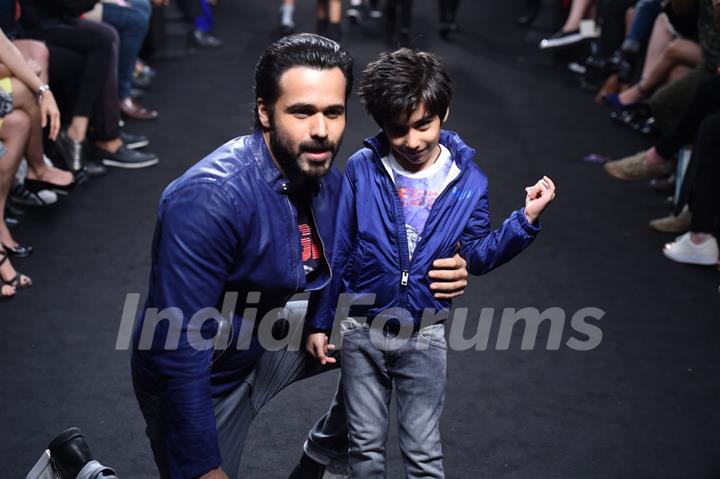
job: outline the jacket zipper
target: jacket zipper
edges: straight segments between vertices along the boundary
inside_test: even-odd
[[[399,239],[405,241],[403,247],[399,247],[401,267],[402,267],[401,278],[402,293],[403,297],[402,302],[403,307],[407,306],[407,288],[409,281],[409,275],[413,262],[413,258],[417,256],[418,251],[425,241],[425,235],[421,238],[415,249],[415,253],[411,259],[408,252],[403,254],[406,250],[407,246],[407,238],[406,233],[402,234],[400,230],[404,231],[405,226],[404,221],[404,212],[401,201],[393,180],[381,161],[380,166],[391,184],[394,197],[396,200],[395,207],[400,209],[403,214],[403,223],[398,225],[399,216],[396,211],[395,217],[396,219],[396,227]],[[435,201],[426,222],[425,226],[429,225],[436,215],[436,210],[435,205],[439,203],[459,180],[463,173],[462,170],[444,189]]]

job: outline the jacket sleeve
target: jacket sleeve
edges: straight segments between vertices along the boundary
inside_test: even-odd
[[[332,256],[329,260],[331,264],[331,278],[328,286],[317,292],[313,293],[310,297],[306,322],[311,331],[324,331],[332,329],[339,296],[342,292],[342,280],[355,245],[357,232],[357,225],[354,171],[352,159],[347,164],[342,181],[335,222]]]
[[[157,373],[161,402],[161,422],[164,435],[164,454],[174,478],[194,478],[220,466],[221,461],[211,394],[210,367],[213,350],[212,344],[203,338],[213,338],[218,328],[216,321],[206,321],[199,326],[190,320],[198,311],[209,307],[218,308],[222,298],[224,287],[240,241],[234,205],[229,197],[215,184],[201,183],[186,186],[172,193],[160,204],[158,227],[154,238],[152,278],[148,299],[148,307],[171,311],[169,326],[181,325],[179,339],[158,327],[155,340],[145,363]],[[165,344],[167,337],[178,342],[177,348]]]
[[[509,261],[530,245],[541,228],[530,224],[524,214],[524,208],[514,211],[503,223],[500,228],[490,231],[489,204],[487,194],[487,187],[477,202],[470,219],[462,235],[461,244],[461,254],[466,261],[468,270],[471,274],[482,275]]]

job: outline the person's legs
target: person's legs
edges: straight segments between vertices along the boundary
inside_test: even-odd
[[[662,53],[668,45],[675,37],[668,27],[668,17],[664,13],[659,15],[655,21],[646,52],[642,73],[643,77],[647,75],[659,60]]]
[[[288,34],[295,26],[293,17],[294,13],[295,0],[284,0],[280,8],[281,20],[281,26],[286,29]]]
[[[662,10],[662,2],[659,0],[639,0],[635,7],[635,15],[629,32],[622,45],[623,50],[629,53],[638,53],[647,41],[654,27],[655,22]]]
[[[690,209],[692,214],[689,232],[677,238],[674,242],[668,243],[664,246],[663,253],[667,258],[680,263],[714,266],[718,264],[720,252],[717,239],[713,234],[716,230],[717,222],[720,217],[720,191],[716,186],[720,178],[720,143],[716,140],[720,134],[720,112],[707,117],[701,124],[694,146],[685,184],[690,186]]]
[[[669,159],[678,151],[680,147],[693,142],[703,120],[711,113],[720,109],[720,76],[714,75],[701,80],[690,102],[677,123],[676,127],[662,135],[655,144],[654,149],[662,158]]]
[[[349,448],[348,453],[348,463],[351,478],[384,479],[386,475],[385,467],[386,445],[389,423],[389,408],[392,390],[392,379],[388,371],[384,353],[372,343],[368,325],[361,325],[353,319],[348,319],[342,324],[341,372],[343,381],[345,406],[347,415]]]
[[[110,24],[117,30],[119,37],[118,67],[118,96],[120,100],[130,97],[133,75],[135,64],[149,26],[149,16],[140,9],[132,7],[124,7],[110,3],[106,3],[103,8],[103,22]]]
[[[720,216],[720,190],[717,186],[720,181],[720,141],[720,113],[716,113],[707,117],[700,126],[693,149],[693,156],[697,162],[691,196],[691,204],[692,218],[690,231],[692,232],[691,238],[696,243],[700,243],[707,239],[715,231],[715,227]]]
[[[444,479],[443,458],[439,427],[444,402],[446,378],[447,350],[443,324],[438,324],[424,328],[410,339],[398,352],[395,361],[391,362],[390,372],[394,379],[397,406],[399,442],[407,477],[411,479],[427,478]]]
[[[5,152],[0,159],[0,243],[10,246],[17,245],[5,223],[4,212],[7,199],[13,179],[23,154],[30,132],[30,120],[25,112],[18,110],[14,110],[2,118],[0,129],[0,140],[3,144]],[[7,252],[4,247],[0,246],[3,257],[0,266],[0,280],[4,283],[17,278],[18,274],[9,260],[5,256]],[[0,285],[2,296],[11,296],[15,294],[16,286],[22,288],[30,286],[32,282],[26,275],[20,275],[16,285]]]
[[[344,390],[342,382],[342,376],[340,376],[335,394],[328,410],[312,427],[303,448],[305,454],[317,463],[328,467],[329,470],[336,469],[344,470],[347,466],[347,454],[348,446],[347,423],[344,399]]]
[[[694,67],[702,61],[702,53],[699,45],[695,42],[679,38],[673,40],[669,43],[652,69],[648,72],[644,72],[644,76],[637,84],[621,93],[619,97],[622,104],[627,105],[635,103],[641,100],[666,80],[675,66],[682,65]]]
[[[625,36],[625,20],[626,11],[634,5],[634,0],[606,0],[601,10],[602,32],[599,40],[598,57],[604,59],[609,58],[621,45]]]
[[[78,142],[85,141],[90,116],[97,100],[101,93],[104,82],[97,80],[106,76],[112,59],[113,45],[96,31],[72,26],[58,25],[32,33],[38,37],[45,40],[49,43],[79,52],[84,56],[84,62],[76,86],[75,107],[68,131],[71,138]],[[85,21],[81,23],[90,23]]]
[[[572,0],[571,9],[565,23],[561,29],[562,32],[569,32],[579,30],[581,22],[585,16],[593,2],[593,0]]]
[[[24,84],[15,78],[12,79],[14,104],[15,109],[25,112],[29,119],[30,123],[29,137],[26,143],[24,154],[28,167],[27,177],[32,180],[40,180],[60,186],[67,186],[73,182],[73,175],[69,172],[48,166],[44,160],[43,133],[41,122],[40,106],[34,93]],[[6,245],[17,246],[16,242],[11,241]]]
[[[660,88],[650,99],[648,103],[658,126],[659,130],[664,133],[669,131],[676,126],[683,112],[692,100],[693,96],[697,90],[698,84],[712,74],[702,69],[696,69],[685,76]]]

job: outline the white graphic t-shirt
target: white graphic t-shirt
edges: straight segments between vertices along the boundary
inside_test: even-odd
[[[441,145],[441,152],[437,160],[428,168],[416,173],[405,170],[398,162],[392,152],[381,160],[390,174],[394,182],[403,207],[409,251],[411,258],[422,236],[429,215],[435,201],[440,195],[447,185],[451,181],[459,174],[459,170],[453,161],[448,149]]]

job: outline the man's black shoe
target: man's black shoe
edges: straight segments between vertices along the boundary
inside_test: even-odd
[[[146,136],[138,134],[131,134],[121,130],[119,136],[125,146],[130,149],[137,149],[145,147],[149,145],[150,141]]]
[[[192,39],[194,43],[198,46],[206,48],[218,48],[223,45],[223,41],[217,37],[214,36],[209,33],[197,29],[192,32]]]
[[[96,157],[106,166],[131,169],[136,169],[148,167],[155,165],[160,161],[156,154],[136,151],[130,149],[123,145],[114,153],[104,150],[100,148],[96,148]]]
[[[287,479],[322,479],[325,470],[325,466],[312,460],[308,455],[303,454],[297,466],[293,470]]]
[[[94,159],[87,162],[84,169],[86,176],[90,176],[94,177],[106,175],[108,171],[107,167],[104,166],[101,161],[95,160]]]
[[[82,434],[78,428],[70,428],[63,432],[50,442],[48,448],[50,452],[51,459],[55,469],[64,479],[75,479],[84,466],[93,459],[91,451]]]

